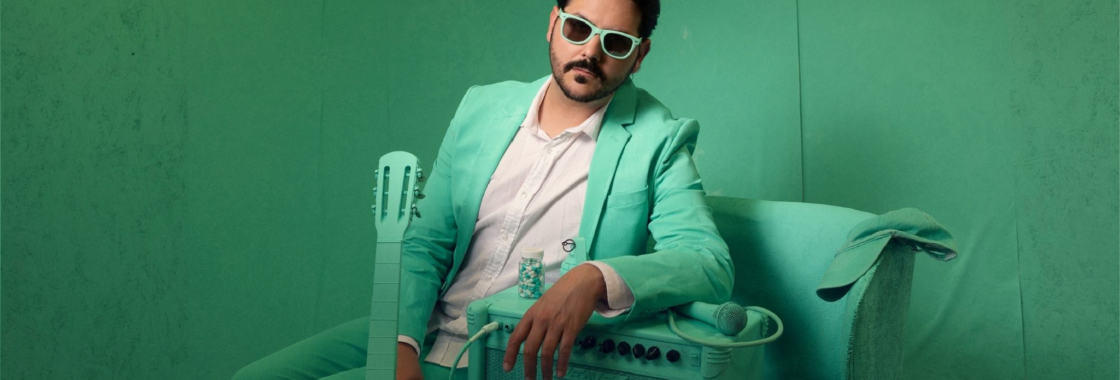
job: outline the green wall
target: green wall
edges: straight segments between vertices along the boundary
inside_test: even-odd
[[[379,91],[370,69],[380,55],[368,42],[374,34],[369,5],[329,6],[323,2],[133,1],[76,2],[52,0],[2,2],[3,154],[3,347],[3,379],[226,379],[240,366],[286,344],[367,312],[372,221],[368,217],[369,172],[387,145],[377,129]]]
[[[448,0],[416,2],[106,0],[99,2],[8,0],[0,2],[0,172],[2,200],[0,357],[4,379],[226,379],[240,366],[326,328],[367,313],[374,230],[368,211],[375,159],[390,150],[411,150],[428,166],[459,99],[469,86],[511,79],[526,81],[547,75],[546,27],[550,1],[474,2]],[[833,204],[876,212],[917,206],[956,232],[962,254],[950,264],[917,259],[906,352],[907,378],[1118,378],[1118,259],[1120,232],[1118,112],[1118,7],[1116,1],[738,1],[666,2],[649,59],[634,80],[681,115],[701,120],[702,130],[696,158],[712,194]]]
[[[1014,163],[1016,123],[1010,116],[1009,91],[1016,81],[1001,70],[1017,63],[992,49],[1003,49],[994,39],[1008,40],[1007,25],[991,18],[1012,7],[961,2],[956,6],[902,6],[870,1],[851,7],[803,7],[802,20],[807,27],[802,32],[803,68],[803,101],[808,201],[843,205],[878,212],[909,205],[925,210],[954,231],[962,250],[959,259],[948,264],[917,259],[910,319],[908,323],[906,369],[909,375],[928,374],[933,378],[1024,378],[1024,333],[1018,267],[1023,252],[1017,242],[1014,173],[1010,170]]]
[[[950,1],[924,4],[884,1],[837,3],[806,1],[801,2],[802,99],[807,201],[846,205],[876,212],[912,205],[927,211],[953,230],[961,243],[961,259],[947,264],[918,260],[908,327],[907,374],[945,378],[1117,378],[1118,335],[1117,108],[1117,5],[1115,1]]]

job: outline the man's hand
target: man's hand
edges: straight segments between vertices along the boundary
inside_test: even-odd
[[[552,379],[553,358],[559,345],[559,362],[557,366],[557,375],[562,378],[566,372],[572,346],[577,336],[589,319],[598,301],[606,299],[606,287],[601,270],[591,265],[579,265],[569,271],[546,291],[525,314],[509,338],[503,364],[504,370],[508,372],[515,366],[518,349],[524,341],[524,375],[526,379],[535,379],[537,355],[539,350],[541,358],[541,368],[544,379]]]
[[[397,380],[423,380],[423,377],[418,357],[418,354],[412,346],[406,343],[398,342],[397,347],[397,365],[396,376]]]

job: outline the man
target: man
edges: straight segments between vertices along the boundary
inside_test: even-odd
[[[512,334],[503,364],[507,372],[516,364],[518,348],[524,345],[524,378],[535,378],[538,352],[543,377],[564,376],[573,342],[593,312],[628,320],[654,315],[671,306],[697,301],[716,303],[729,299],[734,271],[724,242],[716,231],[691,154],[699,128],[694,120],[673,118],[668,109],[630,80],[650,51],[650,40],[660,9],[657,0],[559,0],[549,16],[548,41],[552,74],[531,84],[510,82],[471,88],[463,98],[447,132],[425,190],[426,198],[418,203],[421,218],[415,219],[403,238],[398,379],[445,378],[466,337],[465,307],[471,302],[515,285],[520,250],[529,247],[544,248],[545,280],[552,285],[525,315]],[[264,373],[265,362],[289,367],[327,362],[361,379],[365,352],[351,353],[366,343],[366,319],[359,319],[283,350],[241,371]],[[559,267],[576,237],[583,237],[591,260],[559,276]],[[337,356],[312,360],[302,353],[314,347]],[[308,376],[325,376],[327,371],[287,371]],[[656,242],[653,253],[645,254],[650,233]],[[466,356],[456,376],[465,379]]]

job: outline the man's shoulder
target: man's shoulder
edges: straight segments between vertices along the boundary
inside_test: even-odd
[[[644,89],[636,86],[634,94],[635,99],[634,122],[628,129],[631,133],[675,134],[683,126],[687,124],[698,126],[694,119],[674,116],[671,110],[657,98]]]
[[[512,80],[508,80],[500,82],[482,85],[476,85],[471,87],[464,96],[463,100],[465,104],[493,106],[502,106],[514,102],[526,102],[530,101],[540,87],[544,78],[531,82],[527,82]],[[524,99],[528,95],[528,100]]]
[[[474,90],[488,94],[503,95],[531,89],[539,89],[540,85],[539,80],[545,78],[541,78],[530,82],[514,80],[509,80],[488,84],[473,86]]]

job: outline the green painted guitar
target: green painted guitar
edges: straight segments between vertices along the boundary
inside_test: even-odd
[[[414,201],[423,197],[416,184],[423,181],[423,175],[417,158],[409,152],[397,151],[381,156],[376,173],[375,202],[372,209],[378,234],[374,273],[368,344],[367,349],[366,380],[395,380],[396,352],[398,331],[399,285],[401,270],[401,248],[403,235],[413,217],[420,217]]]

